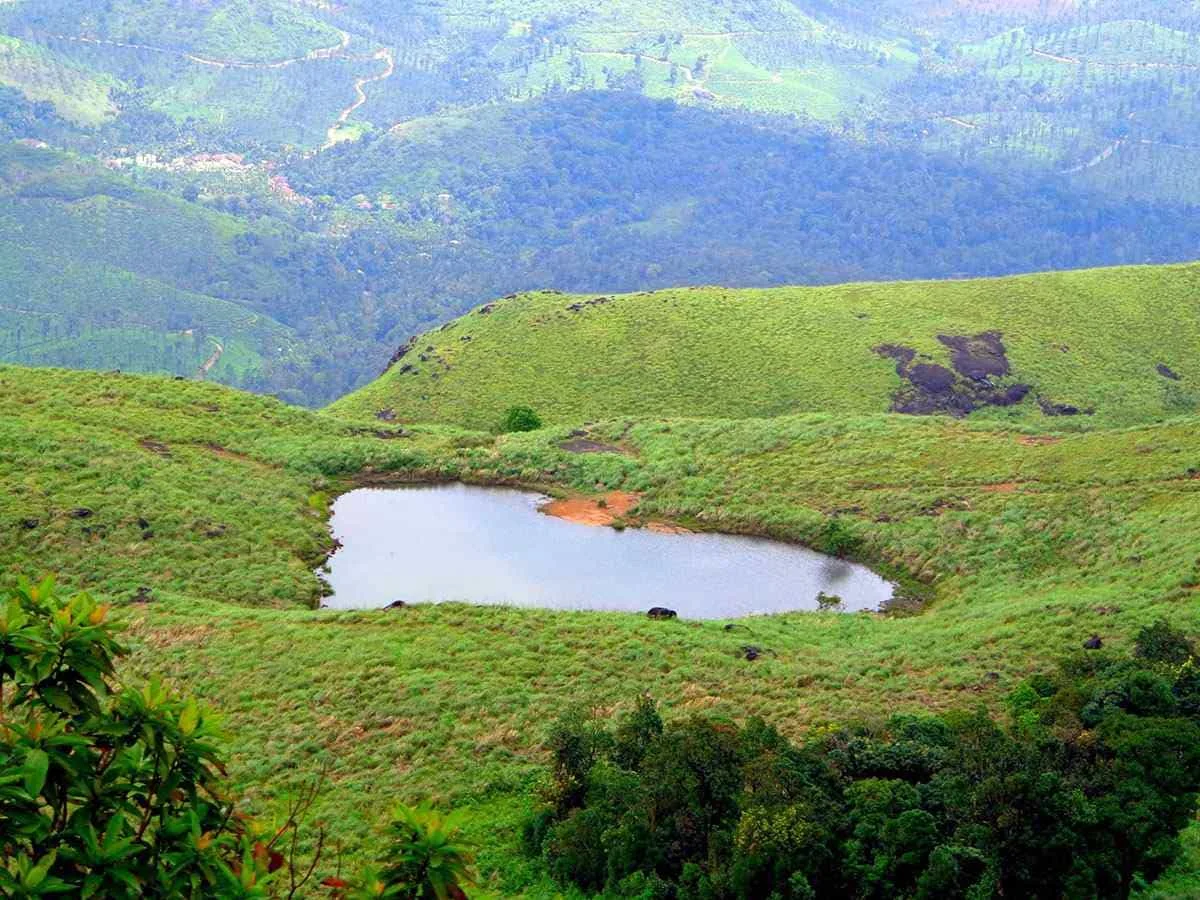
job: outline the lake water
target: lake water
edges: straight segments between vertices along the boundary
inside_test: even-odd
[[[892,595],[892,585],[868,569],[794,545],[762,539],[714,534],[662,534],[639,529],[618,530],[573,523],[537,512],[546,498],[534,493],[454,484],[352,491],[338,498],[333,507],[332,530],[343,546],[330,558],[327,579],[334,593],[324,603],[333,609],[379,608],[401,599],[406,603],[454,601],[573,610],[645,611],[657,605],[675,610],[685,619],[717,619],[815,609],[818,591],[842,597],[846,611],[875,610]]]

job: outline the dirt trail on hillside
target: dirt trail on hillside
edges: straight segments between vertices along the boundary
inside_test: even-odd
[[[367,102],[368,96],[365,90],[366,85],[386,80],[394,74],[396,66],[395,57],[392,51],[388,49],[381,49],[372,58],[385,61],[385,68],[383,72],[374,76],[362,77],[356,79],[354,87],[356,95],[355,101],[343,110],[334,124],[327,132],[327,140],[321,149],[328,149],[337,143],[337,133],[348,121],[351,115]]]
[[[1077,174],[1098,166],[1112,157],[1125,143],[1125,139],[1118,139],[1106,147],[1092,158],[1086,162],[1068,169],[1062,171],[1061,174],[1066,175]]]
[[[109,46],[179,57],[197,64],[219,69],[254,70],[277,70],[306,62],[337,59],[360,61],[371,59],[385,62],[384,71],[378,75],[358,77],[354,82],[355,100],[340,113],[335,123],[327,130],[325,143],[320,149],[327,149],[335,144],[337,133],[367,100],[365,86],[391,78],[397,68],[394,51],[384,48],[369,57],[346,54],[353,36],[341,29],[337,29],[339,36],[338,44],[312,50],[302,56],[269,62],[251,62],[207,57],[185,51],[144,44],[88,37],[57,34],[42,36],[48,39],[102,46]]]
[[[1101,61],[1076,57],[1058,55],[1037,49],[1032,49],[1031,54],[1040,58],[1071,65],[1086,65],[1099,68],[1123,70],[1167,70],[1190,71],[1200,70],[1200,65],[1194,64],[1154,62],[1115,62]]]
[[[197,376],[200,380],[204,380],[215,366],[220,360],[224,352],[224,345],[214,339],[210,338],[214,346],[214,350],[207,360],[203,363],[198,371]]]
[[[185,51],[137,43],[116,41],[82,36],[60,35],[46,35],[50,39],[102,46],[109,46],[175,56],[206,66],[223,69],[262,70],[280,69],[304,62],[336,58],[342,55],[349,45],[352,35],[339,29],[339,43],[333,46],[315,49],[302,56],[271,62],[253,62],[205,57]]]

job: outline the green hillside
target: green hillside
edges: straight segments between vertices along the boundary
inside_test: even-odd
[[[331,399],[363,380],[364,364],[336,360],[355,356],[373,325],[358,318],[356,277],[331,258],[329,249],[279,215],[237,216],[218,208],[220,199],[207,193],[202,160],[192,183],[184,164],[162,167],[150,184],[98,165],[96,159],[18,144],[0,144],[0,276],[6,288],[0,300],[0,361],[146,371],[194,377],[201,373],[215,380],[311,402]],[[259,173],[265,194],[267,176]]]
[[[553,896],[546,874],[521,855],[519,829],[543,761],[544,723],[568,702],[619,708],[649,688],[673,718],[706,709],[737,718],[760,714],[795,736],[827,720],[995,703],[1022,678],[1095,632],[1120,649],[1140,625],[1162,615],[1192,632],[1200,628],[1195,534],[1200,527],[1200,449],[1195,418],[1122,430],[1036,435],[1002,423],[899,416],[792,415],[770,419],[619,419],[585,427],[588,436],[624,452],[576,454],[562,447],[579,422],[502,438],[445,427],[413,427],[313,413],[212,385],[163,379],[5,367],[0,379],[0,573],[53,571],[117,604],[138,649],[133,670],[165,672],[173,683],[208,700],[224,717],[233,742],[232,774],[263,810],[326,764],[331,782],[317,810],[353,860],[374,854],[391,799],[432,796],[469,811],[487,894]],[[660,519],[818,544],[833,517],[859,542],[861,559],[905,578],[926,609],[916,616],[795,614],[745,622],[746,631],[728,633],[720,622],[655,623],[636,616],[448,606],[360,614],[311,610],[322,589],[313,569],[332,546],[325,524],[331,497],[369,476],[373,483],[442,478],[535,485],[562,494],[624,489],[642,497],[630,520]],[[779,654],[751,665],[736,652],[749,638]],[[1174,882],[1185,890],[1195,862],[1182,865]],[[133,602],[144,587],[153,600]]]
[[[334,411],[372,414],[389,408],[403,421],[436,421],[484,429],[493,427],[509,405],[531,405],[548,422],[563,423],[618,416],[691,416],[756,417],[812,412],[867,414],[889,411],[962,414],[1055,427],[1121,426],[1179,416],[1200,409],[1200,376],[1192,352],[1200,337],[1196,307],[1200,265],[1078,271],[987,280],[751,290],[700,288],[611,297],[534,293],[491,303],[416,341],[381,379],[333,405]]]

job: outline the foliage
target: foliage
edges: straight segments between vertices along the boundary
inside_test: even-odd
[[[474,858],[471,846],[461,835],[461,815],[453,814],[446,815],[427,805],[412,807],[402,805],[396,810],[391,828],[391,839],[386,852],[388,861],[380,877],[385,889],[384,895],[410,900],[444,900],[448,898],[465,897],[464,888],[473,883],[472,867]]]
[[[501,420],[500,429],[501,433],[513,433],[535,431],[542,427],[542,422],[534,410],[527,406],[513,406],[506,410]]]
[[[717,898],[908,897],[1128,897],[1135,882],[1152,882],[1180,854],[1179,834],[1195,814],[1200,788],[1200,721],[1182,712],[1172,699],[1172,677],[1130,659],[1104,654],[1093,659],[1069,659],[1056,673],[1025,684],[1012,696],[1010,722],[1000,727],[983,713],[895,717],[884,725],[833,728],[797,747],[757,718],[742,726],[698,716],[669,724],[651,738],[642,757],[624,760],[610,749],[580,772],[584,791],[554,779],[533,847],[562,882],[623,897],[628,884],[659,884],[662,892],[644,895]],[[556,772],[579,762],[564,751],[582,721],[576,717],[557,724],[550,747]]]
[[[1135,642],[1134,656],[1152,662],[1159,662],[1171,665],[1183,665],[1196,656],[1195,643],[1182,631],[1173,627],[1165,619],[1160,619],[1139,631]]]
[[[36,586],[26,581],[3,597],[0,628],[0,843],[4,848],[0,893],[9,898],[68,893],[84,897],[198,896],[255,897],[274,895],[286,859],[274,846],[291,828],[259,841],[227,794],[216,731],[210,714],[193,699],[179,699],[155,679],[139,690],[116,685],[114,663],[124,652],[107,621],[108,609],[84,593],[62,600],[49,579]]]
[[[680,284],[821,284],[879,278],[956,277],[1188,258],[1196,246],[1196,99],[1200,86],[1194,10],[1133,0],[1074,5],[956,3],[954,16],[925,2],[868,4],[828,0],[818,4],[615,2],[589,8],[562,0],[412,4],[395,0],[328,5],[270,0],[215,0],[201,4],[131,0],[30,0],[0,5],[0,139],[35,145],[0,149],[20,157],[5,181],[37,190],[0,198],[1,270],[22,302],[0,310],[0,357],[11,362],[197,374],[216,338],[227,350],[208,378],[316,405],[366,382],[404,339],[495,296],[550,286],[573,291],[636,291]],[[1186,381],[1157,393],[1151,408],[1187,413],[1197,400]],[[47,167],[63,151],[73,165]]]

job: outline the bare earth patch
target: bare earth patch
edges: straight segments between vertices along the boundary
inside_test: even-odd
[[[605,443],[586,438],[578,437],[560,443],[559,447],[565,451],[577,454],[600,453],[614,453],[626,455],[631,455],[628,450],[618,446]]]
[[[1020,484],[1016,482],[1004,482],[984,485],[982,489],[985,493],[1012,493],[1018,490]]]
[[[1038,446],[1053,445],[1061,442],[1062,438],[1054,436],[1038,436],[1026,435],[1018,438],[1018,443],[1027,446]]]
[[[680,535],[693,533],[691,530],[682,526],[660,521],[650,521],[644,526],[646,530],[654,533]]]
[[[572,497],[550,501],[540,507],[540,512],[575,523],[597,526],[608,526],[626,515],[637,505],[641,498],[640,494],[628,492],[614,491],[599,497]]]

